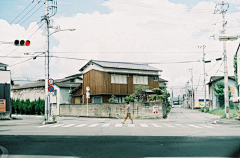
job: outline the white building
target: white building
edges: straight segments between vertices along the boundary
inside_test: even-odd
[[[54,87],[54,92],[50,92],[50,100],[51,114],[58,115],[59,115],[59,110],[60,104],[72,104],[70,92],[75,88],[82,84],[82,77],[81,79],[82,74],[77,74],[75,75],[69,76],[65,78],[55,80]],[[31,83],[24,85],[12,88],[11,92],[12,94],[12,98],[15,99],[25,100],[28,99],[32,101],[39,99],[45,99],[45,83],[46,82],[42,81],[41,82]]]
[[[209,88],[209,98],[210,106],[209,110],[218,109],[220,108],[220,105],[218,101],[216,96],[215,95],[214,87],[217,88],[217,83],[222,82],[224,83],[224,76],[211,76],[210,81],[208,84]],[[229,76],[228,79],[228,86],[230,87],[231,95],[230,100],[234,99],[232,98],[237,98],[238,94],[237,95],[237,90],[235,84],[235,77],[233,76]]]

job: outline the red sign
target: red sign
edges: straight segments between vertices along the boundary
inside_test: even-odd
[[[54,87],[53,86],[49,86],[48,89],[49,92],[53,92],[54,91]]]
[[[51,77],[48,81],[49,86],[50,85],[53,85],[54,83],[54,81]]]

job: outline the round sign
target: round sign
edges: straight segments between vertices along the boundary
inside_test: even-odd
[[[86,88],[87,91],[90,91],[90,87],[88,85]]]
[[[49,92],[53,92],[54,91],[54,87],[53,86],[49,86],[48,89]]]
[[[91,94],[88,92],[86,92],[86,95],[89,96]]]
[[[50,85],[53,85],[54,83],[54,81],[51,77],[48,81],[49,86]]]

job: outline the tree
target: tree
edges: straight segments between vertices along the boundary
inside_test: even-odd
[[[236,72],[235,79],[235,85],[237,89],[238,97],[239,95],[239,89],[238,80],[237,67],[237,57],[235,54],[234,58],[234,62],[233,66],[234,68],[234,72]]]
[[[147,100],[147,95],[145,91],[150,88],[147,86],[141,85],[137,85],[136,87],[135,85],[134,94],[136,99],[142,101],[142,102],[146,100]]]
[[[215,95],[216,96],[218,101],[220,105],[220,107],[224,107],[224,82],[218,82],[217,84],[217,88],[214,87]],[[231,96],[231,94],[230,88],[228,85],[229,93],[229,100]]]

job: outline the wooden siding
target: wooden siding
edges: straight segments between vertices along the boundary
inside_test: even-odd
[[[83,75],[83,88],[78,89],[80,90],[75,91],[73,95],[84,95],[84,103],[86,103],[86,87],[89,86],[90,88],[90,92],[91,96],[94,95],[104,96],[103,97],[103,103],[109,102],[107,100],[109,99],[111,95],[128,95],[133,93],[134,91],[134,87],[140,84],[133,84],[133,75],[127,75],[127,84],[117,84],[111,83],[111,73],[98,71],[99,70],[91,70]],[[158,77],[156,76],[148,76],[148,85],[144,85],[147,86],[149,86],[150,89],[157,88],[159,87],[159,82],[157,81],[153,81],[153,77]],[[88,99],[89,103],[91,103],[91,99]]]

